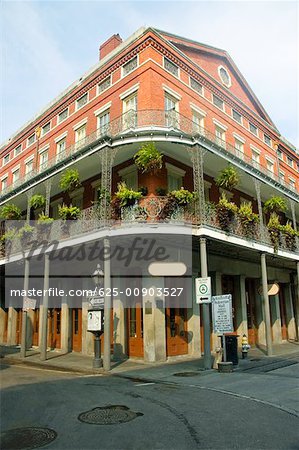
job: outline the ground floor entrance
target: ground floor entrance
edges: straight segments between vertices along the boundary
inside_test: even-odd
[[[59,308],[53,308],[48,310],[48,346],[51,348],[55,348],[60,349],[61,347],[61,309]]]
[[[172,356],[183,355],[188,353],[188,340],[187,327],[187,308],[167,308],[165,313],[166,333],[166,356]]]

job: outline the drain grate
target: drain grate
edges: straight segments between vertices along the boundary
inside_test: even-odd
[[[181,372],[173,374],[173,376],[180,377],[191,377],[198,376],[201,374],[197,372]]]
[[[8,430],[1,433],[1,449],[6,450],[22,450],[38,448],[50,443],[57,438],[57,434],[54,430],[46,428],[29,427],[27,428],[21,428]]]
[[[143,414],[138,412],[131,411],[127,406],[119,405],[110,405],[102,407],[97,407],[89,411],[81,413],[77,418],[82,422],[90,424],[104,425],[108,425],[117,424],[128,422],[133,420],[139,416],[143,416]]]

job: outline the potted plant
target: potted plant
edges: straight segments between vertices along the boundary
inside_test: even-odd
[[[127,207],[132,206],[142,197],[142,193],[134,190],[127,187],[125,182],[121,182],[119,183],[118,184],[118,189],[116,193],[115,192],[115,197],[120,200],[120,207]]]
[[[268,230],[271,242],[272,242],[274,249],[275,252],[277,252],[280,244],[281,244],[281,226],[278,215],[277,214],[273,212],[271,215],[267,225]]]
[[[239,183],[240,182],[240,178],[239,174],[235,168],[233,166],[229,165],[229,166],[223,169],[215,180],[216,185],[224,189],[231,190],[236,187]]]
[[[216,210],[217,218],[220,228],[224,231],[230,231],[231,226],[237,214],[238,210],[237,205],[236,207],[235,203],[229,201],[224,193],[223,193],[217,205],[216,206]]]
[[[162,187],[157,187],[155,190],[155,191],[158,197],[159,196],[166,196],[167,192],[167,189]]]
[[[29,203],[31,208],[36,209],[44,207],[46,203],[46,199],[43,195],[39,194],[38,194],[31,196]]]
[[[69,168],[67,170],[62,173],[59,185],[64,192],[69,192],[80,186],[80,180],[79,173],[77,169],[73,169]]]
[[[287,248],[292,251],[296,251],[296,238],[299,237],[299,233],[294,230],[290,222],[288,221],[286,225],[282,225],[280,226],[280,230],[282,233],[285,239],[285,243]]]
[[[2,256],[5,256],[5,252],[7,255],[10,251],[12,244],[13,240],[17,239],[18,237],[18,233],[16,228],[12,227],[8,229],[7,229],[5,233],[1,236],[0,240],[1,244],[1,252]]]
[[[38,233],[40,233],[42,238],[48,239],[52,223],[53,223],[54,219],[49,217],[49,216],[43,213],[38,215],[37,226]]]
[[[62,221],[76,220],[79,218],[80,212],[80,208],[71,205],[69,206],[68,206],[64,204],[61,206],[60,204],[58,207],[58,212],[60,219],[64,220]]]
[[[22,245],[25,246],[32,237],[32,236],[34,232],[35,228],[28,224],[26,224],[21,228],[20,228],[18,232],[18,236],[21,241]]]
[[[186,207],[195,199],[195,194],[187,190],[182,187],[180,190],[176,190],[172,191],[167,195],[166,202],[163,207],[159,215],[159,220],[164,220],[171,217],[174,213],[178,211],[182,208]]]
[[[181,189],[172,191],[169,194],[169,196],[173,197],[176,201],[178,206],[186,206],[192,202],[195,196],[196,195],[192,192],[181,187]]]
[[[149,142],[142,145],[138,152],[134,156],[134,160],[137,167],[143,173],[151,172],[149,173],[155,173],[162,168],[163,162],[163,156],[159,150],[158,150],[153,142]]]
[[[238,216],[241,227],[243,232],[246,237],[250,237],[252,238],[255,234],[256,229],[256,225],[259,219],[258,215],[252,212],[252,203],[250,202],[245,202],[243,203],[242,203],[238,211]]]
[[[0,219],[9,220],[19,220],[21,217],[21,211],[19,207],[14,204],[7,204],[3,206],[2,206],[0,210]]]
[[[139,191],[142,195],[144,197],[148,195],[148,188],[146,186],[142,186],[138,188],[138,193]]]
[[[274,213],[278,214],[278,213],[286,211],[287,208],[285,200],[281,197],[277,196],[272,196],[271,198],[266,201],[263,208],[265,213]]]

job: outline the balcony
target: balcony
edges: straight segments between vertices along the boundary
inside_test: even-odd
[[[125,138],[131,138],[139,134],[146,136],[158,133],[166,135],[172,135],[190,140],[190,146],[197,142],[207,149],[218,153],[230,161],[235,162],[246,171],[263,179],[274,185],[278,186],[299,201],[299,195],[295,187],[283,180],[258,162],[253,160],[235,147],[221,140],[208,130],[200,127],[191,120],[176,111],[150,110],[133,111],[131,110],[122,115],[103,127],[98,129],[85,137],[85,138],[66,148],[59,155],[49,159],[46,163],[28,173],[15,182],[5,187],[1,192],[1,200],[4,201],[9,198],[11,194],[16,193],[43,179],[46,175],[50,175],[73,160],[94,148],[102,142],[112,142],[118,140],[125,142]]]
[[[198,202],[194,201],[189,205],[170,209],[167,203],[168,197],[149,196],[141,199],[132,206],[120,208],[116,218],[110,206],[104,213],[98,204],[83,210],[78,220],[70,221],[55,220],[50,227],[42,231],[37,227],[36,223],[32,223],[34,230],[26,239],[12,239],[6,243],[6,256],[17,254],[24,255],[24,250],[29,249],[32,242],[41,243],[35,247],[40,248],[48,242],[61,244],[75,240],[78,244],[90,240],[97,239],[96,232],[106,233],[107,229],[116,231],[122,228],[132,229],[143,228],[145,232],[149,232],[153,226],[180,226],[188,227],[195,234],[202,229],[217,232],[217,240],[227,241],[227,237],[236,238],[239,244],[257,250],[256,244],[268,246],[270,254],[280,251],[299,255],[299,239],[295,237],[291,239],[281,233],[275,243],[266,226],[261,227],[259,223],[247,227],[236,217],[224,226],[213,204],[207,202],[204,206],[204,213],[200,212]],[[20,228],[24,225],[24,221],[16,221],[7,225],[9,229],[15,227]],[[5,251],[3,246],[1,258],[5,258]]]

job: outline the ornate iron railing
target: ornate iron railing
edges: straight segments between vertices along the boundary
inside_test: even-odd
[[[72,145],[67,147],[65,150],[17,180],[17,181],[9,185],[1,191],[1,197],[6,197],[10,192],[15,190],[27,183],[42,178],[42,175],[55,170],[55,168],[64,163],[69,159],[95,145],[102,140],[128,136],[137,132],[146,132],[149,130],[162,130],[168,133],[178,133],[197,140],[200,142],[206,142],[215,146],[224,156],[233,155],[244,168],[250,167],[257,173],[265,176],[291,191],[297,193],[296,188],[268,169],[258,162],[254,161],[248,156],[230,144],[220,139],[208,130],[200,127],[190,119],[175,111],[153,110],[145,110],[135,111],[131,110],[113,120],[108,124],[94,131],[83,139]]]

